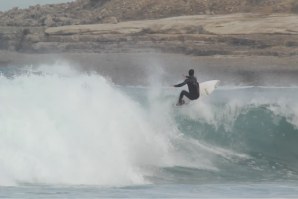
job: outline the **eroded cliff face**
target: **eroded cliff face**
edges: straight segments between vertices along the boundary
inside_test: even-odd
[[[298,11],[298,2],[294,0],[169,0],[165,1],[155,0],[79,0],[71,3],[40,6],[33,6],[28,9],[14,9],[0,14],[0,49],[15,51],[40,53],[47,52],[115,52],[148,50],[156,50],[188,54],[201,55],[264,55],[289,56],[298,54],[298,15],[294,14]]]

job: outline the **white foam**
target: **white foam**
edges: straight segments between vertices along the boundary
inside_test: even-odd
[[[203,152],[195,152],[191,155],[187,155],[176,147],[180,144],[191,144],[180,133],[172,116],[170,102],[163,100],[158,100],[162,92],[158,85],[153,86],[148,92],[148,99],[150,103],[149,111],[106,79],[98,74],[84,74],[76,72],[67,63],[57,63],[53,65],[43,65],[37,68],[30,67],[25,70],[23,74],[10,78],[0,76],[0,185],[7,185],[23,183],[70,184],[92,184],[110,186],[132,185],[149,183],[145,175],[153,175],[151,168],[169,167],[179,165],[210,169],[214,168]],[[193,162],[193,156],[199,161]]]
[[[74,72],[67,66],[59,64],[52,66],[42,66],[37,71],[43,72],[37,74],[36,72],[22,75],[9,79],[4,76],[0,77],[0,152],[0,160],[1,164],[0,171],[0,184],[5,185],[13,182],[77,184],[120,185],[139,184],[146,183],[142,169],[142,165],[160,165],[165,164],[170,150],[169,138],[155,126],[150,124],[150,119],[140,105],[124,94],[104,78],[98,75],[85,75]]]

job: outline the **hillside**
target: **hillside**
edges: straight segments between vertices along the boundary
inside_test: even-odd
[[[158,0],[78,0],[70,3],[42,6],[36,5],[26,9],[20,9],[16,8],[0,14],[0,49],[4,50],[35,53],[68,52],[103,52],[158,51],[197,55],[197,56],[216,55],[241,55],[252,56],[256,55],[287,56],[298,55],[298,0],[168,0],[164,1]]]
[[[7,12],[0,14],[0,25],[5,26],[51,26],[72,25],[83,24],[106,23],[115,23],[123,21],[154,19],[177,16],[194,15],[211,15],[241,13],[260,13],[264,14],[281,13],[298,13],[298,0],[168,0],[164,1],[158,0],[76,0],[78,1],[63,4],[49,5],[42,6],[38,5],[25,9],[14,8]]]

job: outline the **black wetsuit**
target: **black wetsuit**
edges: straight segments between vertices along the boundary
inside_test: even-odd
[[[183,95],[184,96],[185,96],[191,100],[195,100],[199,98],[200,95],[199,90],[199,84],[195,76],[187,76],[187,77],[184,82],[179,84],[175,85],[175,87],[181,87],[187,84],[188,86],[189,92],[188,92],[184,90],[180,93],[179,99],[179,103],[182,104]]]

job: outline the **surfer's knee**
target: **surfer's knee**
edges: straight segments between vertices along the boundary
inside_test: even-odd
[[[187,91],[183,90],[182,90],[180,94],[180,96],[187,95]]]

